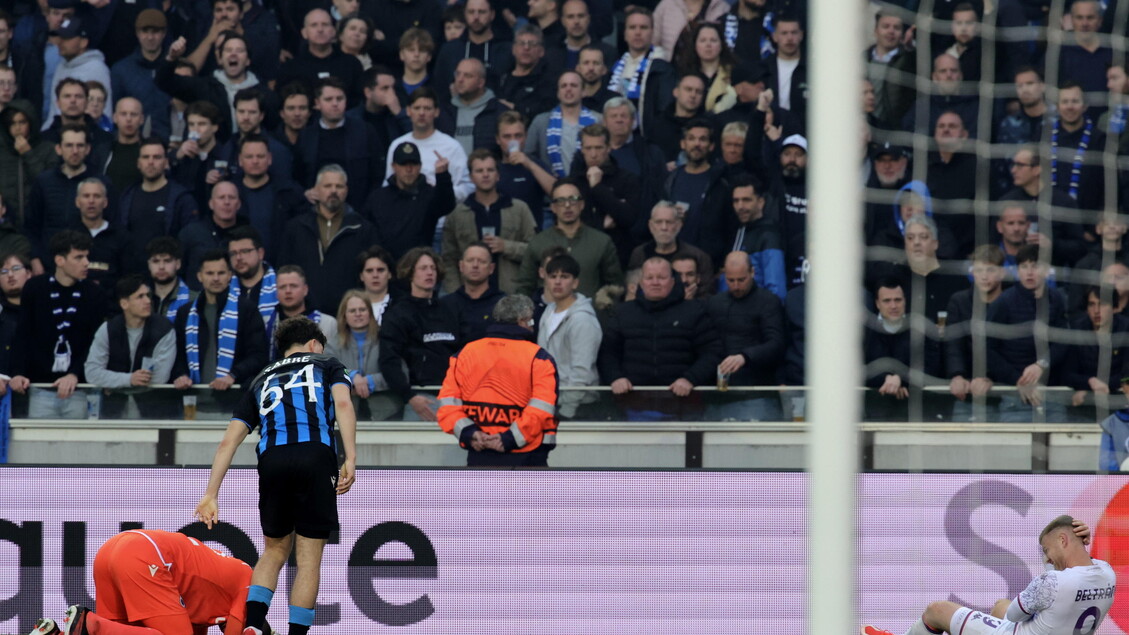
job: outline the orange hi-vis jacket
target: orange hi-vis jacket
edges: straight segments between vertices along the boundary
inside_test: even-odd
[[[488,434],[500,434],[506,452],[529,452],[542,447],[549,451],[556,445],[558,384],[556,364],[549,353],[536,344],[527,340],[528,332],[515,325],[497,325],[490,327],[487,337],[469,343],[451,359],[439,396],[438,423],[444,431],[455,436],[462,447],[469,447],[473,434],[479,430]]]

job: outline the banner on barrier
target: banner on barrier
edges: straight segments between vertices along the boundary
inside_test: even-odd
[[[736,633],[806,632],[806,476],[798,473],[361,470],[355,488],[340,499],[341,533],[326,549],[316,622],[359,632],[458,633]],[[947,599],[986,609],[998,598],[1013,597],[1042,569],[1037,536],[1046,521],[1066,512],[1086,520],[1095,530],[1094,552],[1122,573],[1129,570],[1129,553],[1120,537],[1129,518],[1129,480],[1110,476],[869,474],[859,478],[858,534],[860,619],[901,633],[931,600]],[[68,604],[94,604],[90,564],[100,544],[120,530],[139,527],[179,530],[206,540],[219,549],[253,562],[263,546],[257,518],[257,476],[253,470],[232,470],[220,495],[221,526],[209,532],[191,516],[207,480],[206,469],[17,468],[0,469],[0,633],[27,633],[39,616],[60,618]],[[1097,633],[1129,633],[1129,608],[1118,594],[1112,613]],[[286,623],[286,569],[269,618],[278,625]]]

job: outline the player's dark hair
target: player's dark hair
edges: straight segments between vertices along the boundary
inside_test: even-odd
[[[317,323],[305,316],[298,316],[283,320],[274,334],[275,349],[283,353],[292,347],[303,345],[312,340],[316,340],[324,346],[327,340]]]
[[[119,279],[115,286],[115,291],[117,299],[122,300],[127,299],[139,290],[145,283],[142,277],[136,274],[130,274]]]
[[[562,273],[570,275],[575,278],[579,278],[580,274],[580,266],[577,260],[572,256],[566,253],[552,258],[545,266],[546,275],[550,275],[554,273]]]

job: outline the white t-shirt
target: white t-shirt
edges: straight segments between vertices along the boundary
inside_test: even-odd
[[[555,311],[550,314],[543,315],[542,319],[546,322],[547,333],[551,336],[564,320],[569,312],[569,308],[562,311]]]
[[[786,110],[791,110],[790,98],[792,78],[799,63],[799,59],[793,60],[783,60],[777,59],[778,86],[779,90],[778,98],[780,107]]]
[[[476,189],[469,178],[468,157],[461,145],[452,137],[437,130],[425,139],[415,139],[411,132],[394,139],[389,146],[386,162],[386,175],[392,175],[392,160],[395,150],[401,143],[410,141],[418,147],[421,157],[421,172],[431,185],[435,185],[435,164],[437,160],[436,152],[448,160],[448,171],[452,178],[455,197],[460,203]]]

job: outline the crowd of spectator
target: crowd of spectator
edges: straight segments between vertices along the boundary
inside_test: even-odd
[[[449,356],[484,334],[494,304],[509,293],[533,298],[537,339],[557,360],[563,387],[609,385],[625,418],[641,420],[685,418],[779,419],[792,406],[771,393],[735,391],[704,401],[696,386],[797,386],[804,382],[804,287],[807,276],[807,3],[800,0],[652,0],[621,6],[609,0],[334,0],[311,4],[247,0],[22,0],[0,9],[0,368],[2,388],[30,393],[30,417],[86,417],[90,396],[78,384],[119,390],[102,401],[103,413],[162,413],[147,385],[209,386],[220,395],[278,356],[269,337],[284,318],[304,314],[318,323],[353,377],[362,417],[434,419],[437,403],[418,387],[441,384]],[[860,335],[867,361],[868,417],[905,418],[910,396],[933,384],[949,388],[924,392],[922,416],[967,419],[995,385],[1014,387],[990,400],[992,418],[1057,417],[1120,384],[1129,338],[1128,218],[1129,174],[1116,160],[1129,152],[1129,75],[1107,2],[1072,0],[1061,17],[1028,0],[935,1],[930,15],[914,0],[873,3],[873,36],[860,89],[867,134],[857,157],[845,161],[865,190],[866,277],[859,298],[872,313]],[[596,392],[563,391],[561,416],[592,418]],[[1047,385],[1074,388],[1064,401],[1047,396]],[[1062,44],[1047,44],[1048,29],[1062,29]]]

